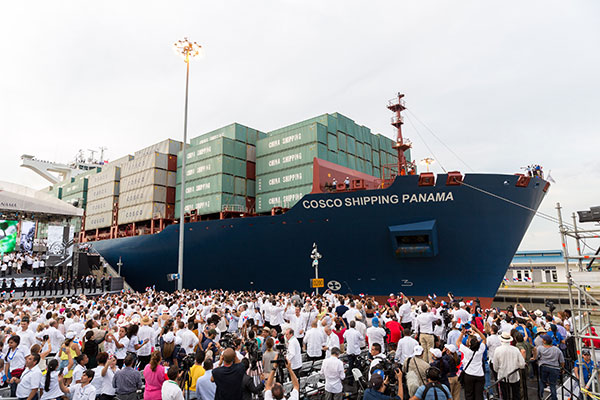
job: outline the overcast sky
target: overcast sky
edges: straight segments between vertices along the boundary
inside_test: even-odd
[[[189,137],[193,137],[236,121],[267,132],[326,112],[340,112],[375,131],[394,137],[385,103],[398,91],[405,93],[408,108],[477,172],[516,173],[526,164],[539,163],[556,181],[540,210],[555,216],[555,204],[560,201],[568,213],[599,204],[600,163],[598,159],[600,115],[600,4],[596,1],[367,1],[142,1],[5,2],[0,27],[0,132],[4,149],[0,162],[0,179],[40,188],[48,184],[31,171],[20,167],[20,155],[26,153],[44,159],[63,162],[73,159],[78,150],[108,146],[106,158],[115,159],[165,138],[182,138],[185,65],[172,51],[173,41],[188,36],[205,47],[205,57],[191,65]],[[414,143],[414,158],[434,157],[438,162],[433,168],[470,170],[421,126],[405,124],[405,133]],[[560,249],[557,225],[536,218],[523,241],[520,249]]]

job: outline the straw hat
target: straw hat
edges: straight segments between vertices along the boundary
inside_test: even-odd
[[[140,322],[141,322],[142,325],[151,325],[153,321],[152,320],[149,316],[145,315],[147,316],[142,317]]]

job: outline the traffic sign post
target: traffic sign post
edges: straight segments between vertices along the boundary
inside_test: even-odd
[[[337,291],[341,289],[341,285],[340,282],[333,280],[332,280],[327,283],[328,290],[329,289],[333,291]]]

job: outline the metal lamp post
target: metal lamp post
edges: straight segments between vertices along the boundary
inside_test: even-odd
[[[313,243],[313,248],[311,252],[312,265],[315,270],[315,279],[319,279],[318,273],[318,269],[319,261],[322,257],[322,256],[318,251],[316,243]],[[316,293],[318,296],[319,292],[319,290],[317,287],[316,289]]]
[[[178,261],[178,282],[177,286],[178,290],[183,290],[183,275],[184,253],[184,225],[185,203],[185,178],[186,156],[187,130],[188,108],[189,74],[189,68],[190,60],[200,54],[201,46],[195,42],[192,42],[185,38],[174,43],[173,48],[174,52],[183,58],[186,64],[186,84],[185,95],[184,118],[184,128],[181,167],[182,168],[181,181],[180,217],[179,226],[179,238]]]

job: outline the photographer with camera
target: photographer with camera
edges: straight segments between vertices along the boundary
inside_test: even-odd
[[[242,400],[252,400],[253,395],[257,395],[261,393],[265,387],[264,382],[264,378],[261,373],[261,378],[258,385],[255,385],[254,378],[248,375],[249,374],[244,374],[242,380]],[[241,359],[241,363],[244,367],[246,371],[250,368],[250,361],[246,358]]]
[[[403,385],[398,383],[398,387],[396,395],[386,394],[384,393],[388,390],[387,385],[389,380],[389,376],[384,379],[379,373],[372,375],[369,381],[368,387],[364,393],[363,400],[377,400],[398,399],[398,400],[403,398]],[[395,377],[397,382],[402,382],[402,378],[403,374],[400,368],[398,368],[394,371]]]
[[[273,369],[269,375],[267,381],[265,385],[264,400],[279,400],[283,399],[285,394],[283,386],[279,383],[274,383],[275,377],[275,373],[276,369]],[[286,360],[286,367],[288,371],[290,378],[292,382],[293,388],[287,400],[299,400],[299,391],[300,385],[297,376],[292,368],[292,365],[289,360]],[[278,361],[279,354],[277,354],[275,361]]]

